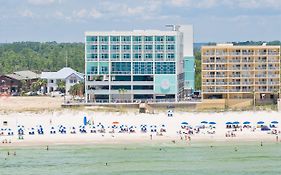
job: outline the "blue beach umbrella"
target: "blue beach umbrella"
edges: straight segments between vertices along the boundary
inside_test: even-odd
[[[232,123],[235,125],[237,125],[241,123],[237,121],[236,121]]]
[[[273,121],[270,123],[274,124],[278,124],[280,122],[277,121]]]
[[[242,123],[245,125],[248,125],[252,122],[246,121]]]
[[[217,123],[215,122],[209,122],[210,125],[215,125]]]
[[[183,122],[180,124],[184,125],[188,125],[188,122]]]
[[[85,115],[83,119],[83,124],[86,125],[87,125],[87,117]]]
[[[208,122],[206,121],[202,121],[201,124],[208,124]]]
[[[230,122],[226,122],[226,125],[232,125],[234,123]]]
[[[257,122],[258,125],[261,125],[265,123],[262,121]]]

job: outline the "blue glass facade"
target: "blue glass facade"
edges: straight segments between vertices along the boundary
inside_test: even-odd
[[[179,71],[184,69],[176,67],[181,65],[177,63],[184,59],[180,56],[181,50],[180,43],[181,45],[180,32],[174,31],[167,35],[166,32],[162,32],[163,34],[144,35],[135,33],[131,35],[114,34],[102,35],[100,34],[86,35],[85,41],[86,43],[85,47],[86,89],[86,97],[88,101],[98,100],[99,96],[103,100],[108,100],[108,102],[113,102],[120,97],[121,89],[126,90],[121,92],[126,100],[134,101],[136,99],[148,98],[151,99],[172,100],[176,101],[179,91],[179,85],[178,81]]]

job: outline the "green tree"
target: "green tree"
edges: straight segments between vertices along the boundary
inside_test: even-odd
[[[57,90],[63,93],[65,93],[65,81],[61,80],[58,80],[57,82],[58,88],[57,86]]]

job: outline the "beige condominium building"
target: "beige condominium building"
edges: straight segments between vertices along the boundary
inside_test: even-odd
[[[260,101],[272,101],[277,98],[277,97],[280,92],[280,46],[268,46],[264,44],[260,46],[244,46],[229,44],[219,44],[212,46],[203,46],[201,51],[202,57],[202,95],[203,99],[254,99]]]

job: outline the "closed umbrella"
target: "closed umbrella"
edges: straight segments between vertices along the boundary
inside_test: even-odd
[[[85,115],[83,119],[83,124],[86,125],[87,125],[87,117]]]

